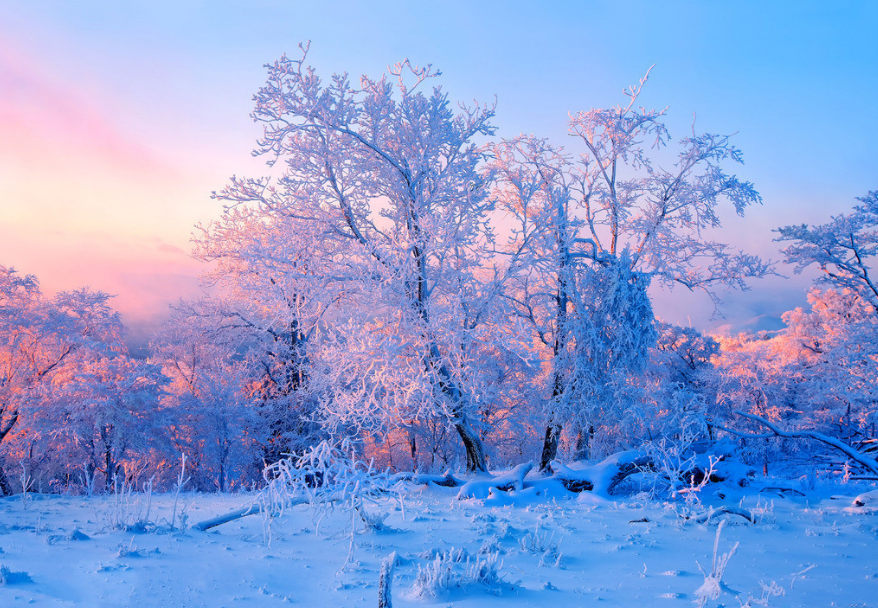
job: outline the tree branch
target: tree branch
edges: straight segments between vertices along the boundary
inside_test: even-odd
[[[756,415],[737,410],[734,413],[764,426],[770,430],[771,434],[752,435],[743,433],[717,425],[716,427],[739,436],[749,438],[765,438],[775,436],[786,438],[809,439],[824,443],[842,452],[851,459],[862,465],[873,473],[878,474],[878,461],[859,452],[851,446],[834,438],[812,430],[790,431],[785,431],[766,419]]]

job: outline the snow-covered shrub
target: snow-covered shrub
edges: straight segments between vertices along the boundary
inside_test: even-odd
[[[497,571],[503,566],[498,552],[472,556],[464,549],[456,549],[452,547],[446,551],[434,551],[429,553],[436,556],[424,567],[419,567],[412,589],[412,594],[417,597],[437,597],[450,590],[457,588],[465,589],[474,586],[478,586],[491,590],[497,590],[503,581]]]
[[[0,586],[24,583],[32,583],[32,580],[28,573],[21,571],[18,572],[12,571],[5,565],[0,565]]]
[[[412,588],[413,594],[418,597],[435,597],[444,591],[457,586],[453,572],[453,565],[461,560],[466,553],[462,549],[456,552],[453,548],[445,552],[440,552],[423,568],[419,566],[416,578]]]
[[[496,535],[488,539],[484,540],[481,546],[478,551],[478,555],[484,555],[492,553],[498,553],[505,552],[500,545],[499,536]]]
[[[538,524],[533,531],[527,533],[519,539],[519,545],[522,552],[537,554],[541,556],[539,566],[559,566],[560,564],[562,555],[559,548],[560,541],[555,539],[554,532],[545,531],[541,531]]]
[[[760,595],[758,598],[749,593],[746,602],[741,603],[741,608],[751,608],[754,606],[769,606],[769,602],[770,598],[784,596],[786,593],[785,589],[781,587],[774,581],[767,583],[760,581]]]
[[[702,436],[692,424],[688,424],[674,437],[646,443],[645,449],[650,458],[652,466],[645,474],[653,484],[653,493],[664,494],[673,499],[683,498],[687,505],[699,504],[699,493],[710,481],[722,456],[697,452]]]
[[[300,455],[292,455],[267,466],[263,474],[268,485],[260,492],[258,500],[264,512],[274,516],[282,515],[286,509],[297,504],[309,503],[319,521],[336,507],[351,513],[353,531],[357,528],[357,518],[367,530],[383,530],[385,515],[368,513],[365,507],[368,502],[376,503],[379,497],[391,498],[402,505],[403,495],[402,482],[396,481],[387,473],[374,470],[372,463],[366,464],[354,457],[351,443],[346,440],[337,448],[325,440]]]
[[[736,542],[729,551],[721,555],[718,552],[719,544],[721,533],[726,520],[722,520],[717,529],[714,543],[712,569],[710,573],[705,573],[700,564],[698,566],[705,578],[704,582],[695,592],[697,603],[700,608],[705,606],[708,600],[714,600],[718,599],[722,591],[722,578],[730,560],[740,544]]]
[[[115,477],[113,485],[113,505],[108,517],[110,528],[128,531],[146,531],[155,527],[154,522],[150,519],[152,504],[152,497],[153,485],[151,480],[143,484],[143,492],[136,492],[134,483]]]
[[[472,559],[466,561],[463,579],[463,587],[470,585],[479,585],[488,588],[496,589],[501,584],[502,580],[498,572],[502,565],[502,561],[499,557],[499,553],[490,553],[482,556],[477,556]]]

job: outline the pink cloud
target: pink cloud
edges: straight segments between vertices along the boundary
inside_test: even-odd
[[[49,239],[23,231],[0,226],[0,263],[15,267],[20,273],[36,275],[47,294],[86,286],[116,295],[112,302],[113,307],[124,315],[126,323],[149,321],[166,316],[169,304],[179,299],[197,296],[199,289],[199,275],[203,269],[202,264],[188,256],[182,249],[165,243],[158,238],[124,239],[105,233],[82,234],[57,232]]]
[[[103,91],[90,90],[88,82],[72,86],[62,81],[48,70],[30,61],[7,43],[0,43],[0,122],[4,134],[0,141],[0,154],[22,164],[61,162],[74,168],[86,161],[97,161],[118,171],[142,173],[146,172],[173,173],[177,171],[170,163],[163,163],[156,153],[127,137],[107,118],[114,103]]]

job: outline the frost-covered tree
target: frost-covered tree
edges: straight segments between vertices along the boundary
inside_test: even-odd
[[[808,296],[810,311],[797,308],[784,314],[783,319],[788,327],[784,336],[790,350],[795,353],[795,365],[787,371],[797,383],[798,398],[797,409],[803,413],[800,426],[817,430],[849,442],[875,438],[878,420],[878,319],[874,307],[853,290],[822,290],[813,289]]]
[[[810,227],[806,224],[781,227],[777,231],[780,235],[776,241],[793,243],[782,250],[789,264],[793,264],[797,273],[815,263],[822,273],[817,282],[851,290],[872,306],[873,313],[878,314],[878,286],[870,273],[878,250],[878,191],[871,191],[865,196],[857,199],[861,204],[854,206],[852,213],[835,216],[826,224]]]
[[[723,426],[728,419],[739,430],[744,429],[752,433],[764,433],[764,425],[757,419],[741,420],[732,413],[737,411],[756,416],[789,431],[814,432],[851,444],[875,438],[878,410],[878,350],[874,338],[878,325],[872,306],[851,290],[815,290],[808,295],[810,310],[798,308],[782,315],[787,328],[779,332],[754,336],[743,335],[721,339],[722,351],[716,363],[719,372],[718,397],[719,410],[714,413],[714,421]],[[811,444],[771,443],[767,438],[755,441],[747,440],[747,448],[751,456],[763,459],[766,467],[775,450],[804,451],[813,448]]]
[[[151,447],[162,450],[167,428],[172,421],[163,415],[160,405],[160,398],[167,380],[157,365],[132,358],[123,354],[81,362],[63,378],[53,398],[57,401],[56,413],[47,420],[56,424],[54,434],[70,436],[85,458],[68,463],[75,469],[84,461],[91,477],[98,473],[103,475],[106,490],[111,490],[129,457],[135,454],[144,460]]]
[[[40,432],[34,425],[34,412],[44,405],[47,393],[51,393],[53,380],[60,374],[97,358],[123,350],[121,342],[122,327],[118,315],[109,307],[107,294],[86,289],[62,292],[51,298],[42,296],[37,279],[31,275],[21,276],[13,269],[0,265],[0,443],[7,465],[13,456],[12,443],[18,446],[17,457],[23,457],[21,449]],[[10,494],[11,488],[3,468],[5,463],[0,460],[0,494]]]
[[[827,291],[812,290],[808,297],[810,311],[798,308],[782,315],[788,328],[775,336],[757,341],[739,338],[731,346],[724,341],[720,367],[725,371],[719,400],[748,415],[756,415],[760,418],[748,418],[744,424],[761,432],[769,424],[779,424],[771,432],[781,428],[814,438],[817,433],[822,443],[870,441],[874,439],[878,398],[878,348],[875,341],[878,304],[878,291],[870,272],[878,248],[878,192],[869,192],[851,212],[834,217],[827,224],[810,227],[804,224],[779,228],[777,241],[791,243],[782,251],[798,273],[813,264],[822,271],[816,283],[832,286]]]
[[[651,356],[651,367],[658,370],[665,376],[667,383],[683,387],[690,387],[697,390],[706,382],[703,373],[711,367],[711,359],[719,353],[719,344],[716,339],[691,328],[682,327],[669,323],[658,321],[655,326],[659,336]]]
[[[275,235],[295,249],[318,243],[329,255],[317,275],[329,299],[344,298],[345,310],[326,320],[333,336],[321,349],[323,391],[320,404],[324,422],[334,430],[395,426],[426,417],[444,420],[454,428],[465,446],[468,470],[486,470],[486,456],[474,420],[478,400],[467,380],[468,357],[491,302],[490,275],[482,276],[491,234],[486,225],[487,188],[478,167],[483,154],[478,138],[493,133],[491,107],[462,107],[456,110],[442,89],[425,90],[436,71],[417,69],[405,61],[379,80],[363,77],[355,85],[345,73],[324,81],[305,62],[306,48],[301,59],[282,58],[268,67],[268,80],[255,96],[254,119],[264,125],[264,135],[254,152],[282,165],[282,174],[277,180],[236,178],[217,196],[232,205],[253,206],[296,222],[297,229]]]
[[[720,356],[716,359],[717,375],[715,379],[717,397],[716,406],[710,413],[710,424],[720,426],[734,418],[733,412],[739,410],[775,422],[789,423],[796,416],[797,396],[797,382],[789,370],[794,361],[795,354],[788,348],[788,344],[775,333],[761,332],[755,335],[744,333],[731,337],[719,337],[721,348]],[[765,438],[745,443],[744,456],[767,471],[772,458],[790,456],[778,453],[778,449],[796,446],[784,446]],[[749,431],[758,431],[758,425],[746,422],[740,427]]]
[[[324,318],[337,314],[339,301],[346,291],[332,288],[334,271],[340,253],[333,242],[321,239],[306,222],[264,206],[239,204],[225,208],[221,219],[203,228],[195,240],[197,257],[210,263],[205,279],[212,287],[212,295],[198,303],[186,305],[188,322],[210,335],[209,340],[244,359],[251,379],[254,405],[263,421],[263,461],[274,462],[285,453],[302,450],[320,439],[316,434],[315,422],[318,385],[314,381],[312,370],[319,361],[320,343],[330,331]]]
[[[680,139],[676,161],[667,170],[652,159],[650,149],[665,147],[671,139],[662,120],[665,112],[635,106],[647,77],[626,92],[627,103],[611,108],[577,113],[570,118],[569,129],[584,152],[576,157],[537,138],[523,137],[508,141],[496,149],[494,167],[499,177],[498,200],[514,222],[508,249],[517,261],[517,288],[509,298],[520,317],[531,320],[542,343],[551,349],[555,368],[547,413],[548,421],[541,464],[544,469],[555,455],[563,425],[590,408],[608,407],[613,404],[585,403],[569,394],[568,382],[576,381],[564,360],[569,357],[575,334],[594,315],[581,312],[574,320],[576,280],[587,269],[600,284],[602,271],[614,276],[619,295],[627,294],[635,299],[626,304],[635,315],[597,314],[608,326],[596,326],[607,351],[636,368],[644,361],[651,342],[644,287],[651,281],[666,287],[679,285],[706,293],[718,305],[718,287],[746,288],[746,279],[768,274],[771,268],[757,257],[731,250],[727,245],[706,238],[709,230],[721,227],[717,207],[727,200],[739,215],[762,199],[751,185],[726,172],[725,165],[743,160],[727,135],[696,134]],[[571,360],[583,368],[599,369],[605,364],[585,357]],[[632,341],[632,333],[645,338]],[[627,287],[617,280],[625,276]]]
[[[719,344],[716,340],[693,329],[659,321],[655,323],[657,334],[656,345],[650,350],[649,362],[644,372],[632,380],[639,390],[637,401],[632,405],[629,425],[639,430],[638,435],[654,441],[679,439],[684,432],[701,434],[710,429],[708,425],[711,405],[715,402],[715,370],[712,360],[719,352]]]
[[[153,343],[153,360],[161,364],[163,373],[170,379],[164,406],[174,423],[170,437],[177,452],[186,455],[187,474],[194,488],[204,491],[226,491],[235,484],[244,484],[260,479],[262,456],[259,449],[266,445],[269,433],[255,406],[258,401],[257,388],[260,382],[261,370],[254,370],[247,359],[226,341],[227,336],[217,334],[216,319],[209,316],[188,316],[185,309],[177,309]]]

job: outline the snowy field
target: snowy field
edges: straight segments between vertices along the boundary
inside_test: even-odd
[[[409,484],[403,505],[384,499],[368,506],[369,515],[388,515],[378,530],[368,530],[341,507],[320,516],[305,503],[272,520],[257,513],[203,532],[190,528],[193,524],[252,504],[254,494],[221,495],[183,494],[174,509],[174,494],[79,497],[34,494],[0,499],[0,606],[148,606],[261,607],[293,605],[315,607],[377,606],[381,565],[395,552],[398,557],[392,579],[393,606],[660,606],[817,606],[878,607],[878,492],[862,495],[869,486],[839,485],[810,489],[761,481],[745,489],[706,487],[699,506],[660,502],[639,495],[603,499],[591,493],[535,496],[533,491],[499,492],[484,500],[458,500],[458,489]],[[755,517],[755,524],[736,514],[719,513],[722,506],[746,510]],[[723,555],[731,553],[723,572]]]

